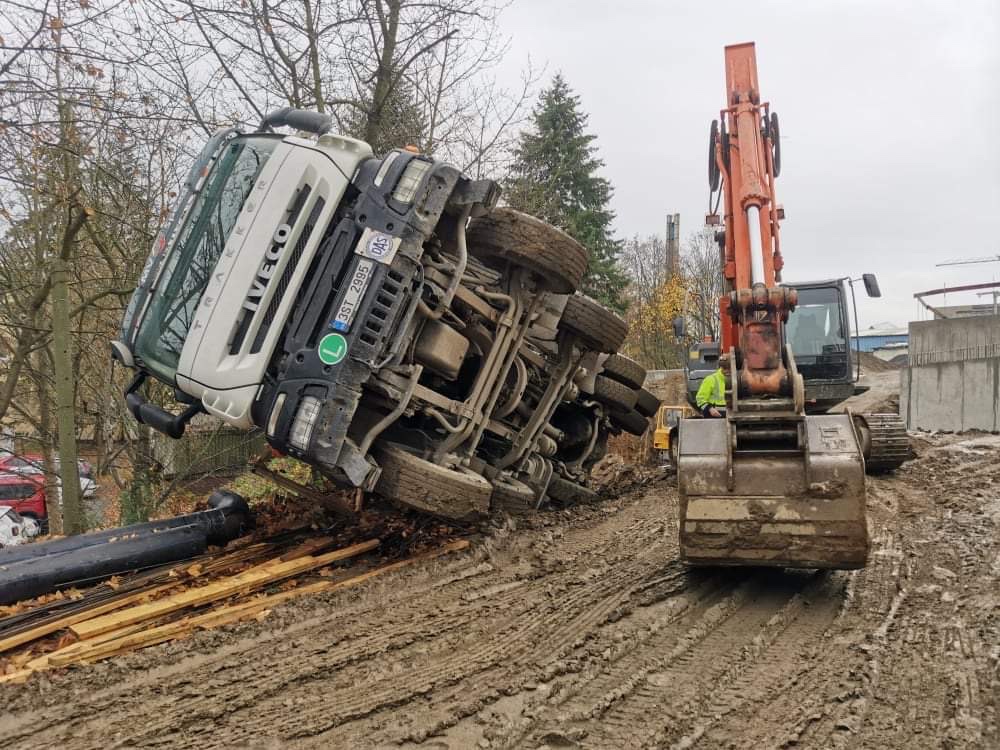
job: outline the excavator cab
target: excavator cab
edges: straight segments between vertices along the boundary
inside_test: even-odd
[[[853,303],[853,282],[847,290],[845,282],[852,282],[847,278],[792,283],[785,285],[797,290],[799,300],[796,312],[790,316],[785,328],[787,341],[791,346],[798,370],[802,374],[805,385],[805,404],[807,413],[824,413],[846,399],[868,389],[857,384],[860,373],[859,362],[852,355],[851,346],[852,328],[848,305],[848,290]],[[873,274],[865,274],[866,287],[870,278],[877,291],[877,282]]]

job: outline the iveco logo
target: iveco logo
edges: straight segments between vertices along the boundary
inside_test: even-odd
[[[273,243],[266,253],[263,261],[254,279],[252,287],[243,304],[243,308],[252,311],[256,311],[265,292],[268,284],[275,271],[279,259],[284,249],[285,243],[291,233],[291,227],[287,224],[281,224],[276,229],[273,238]]]

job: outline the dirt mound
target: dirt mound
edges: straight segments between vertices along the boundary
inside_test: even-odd
[[[591,480],[595,487],[606,497],[618,496],[663,477],[665,472],[658,467],[628,461],[620,454],[609,454],[596,464],[591,473]]]
[[[850,409],[855,412],[886,413],[899,413],[900,375],[898,370],[891,369],[880,372],[871,372],[862,374],[859,385],[869,388],[865,392],[851,397],[835,407],[833,411],[840,412]]]
[[[871,353],[861,351],[860,355],[861,373],[874,373],[899,370],[904,365],[897,361],[898,357],[893,359],[893,361],[887,361],[880,358]]]

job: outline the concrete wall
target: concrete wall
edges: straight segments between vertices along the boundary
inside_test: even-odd
[[[901,370],[900,412],[909,429],[970,430],[1000,431],[1000,316],[989,315],[971,318],[914,322],[909,323],[909,367]]]

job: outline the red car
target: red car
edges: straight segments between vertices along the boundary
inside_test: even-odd
[[[45,473],[44,466],[44,458],[39,454],[26,454],[22,455],[0,450],[0,474],[14,474],[25,477],[29,477],[41,481]],[[85,499],[93,496],[98,488],[94,479],[92,466],[87,461],[80,459],[78,463],[78,473],[81,490]],[[58,458],[55,465],[58,471]]]
[[[33,518],[44,525],[48,517],[44,482],[41,477],[37,476],[13,474],[0,474],[0,506],[12,507],[20,516]]]
[[[21,455],[5,451],[0,451],[0,472],[13,472],[25,474],[44,474],[44,457],[39,454],[27,454]],[[80,459],[78,462],[79,474],[81,478],[93,479],[92,467],[87,461]]]

